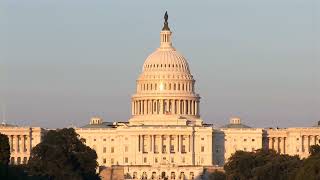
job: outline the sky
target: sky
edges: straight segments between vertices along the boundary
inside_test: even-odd
[[[143,62],[159,45],[159,34],[163,24],[163,14],[167,9],[169,16],[169,24],[173,34],[173,46],[188,59],[192,74],[196,80],[196,91],[201,95],[201,116],[204,121],[218,127],[229,122],[230,116],[239,116],[244,124],[254,127],[291,127],[315,125],[320,118],[320,1],[316,0],[205,0],[201,1],[171,0],[156,1],[144,0],[133,1],[113,0],[44,0],[0,0],[0,91],[1,121],[22,126],[39,126],[49,128],[57,128],[75,126],[79,127],[88,123],[91,116],[100,116],[106,121],[126,121],[130,118],[131,108],[130,98],[135,92],[135,82],[142,69]]]

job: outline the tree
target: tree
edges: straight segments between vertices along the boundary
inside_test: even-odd
[[[312,145],[310,148],[310,154],[311,156],[318,155],[320,154],[320,145]]]
[[[10,160],[10,149],[9,140],[7,136],[3,134],[0,133],[0,163],[4,165],[8,165]]]
[[[209,174],[208,176],[208,180],[226,180],[226,174],[222,172],[218,171],[214,171],[214,172]]]
[[[231,157],[224,167],[226,172],[227,178],[234,180],[272,180],[276,179],[279,180],[294,179],[295,175],[301,164],[301,161],[298,156],[292,156],[279,154],[272,150],[258,150],[255,152],[248,152],[238,151],[234,154]]]
[[[227,163],[225,164],[224,168],[229,179],[236,180],[246,180],[252,178],[252,174],[251,170],[255,167],[255,162],[254,157],[252,152],[238,151],[236,151],[229,159]]]
[[[51,130],[44,136],[43,141],[33,148],[31,154],[30,159],[28,164],[29,174],[35,176],[40,176],[45,177],[48,179],[62,180],[66,179],[71,180],[83,180],[100,179],[96,173],[97,163],[97,156],[96,152],[86,145],[80,140],[78,135],[73,128],[65,128],[60,130]]]
[[[0,133],[0,179],[4,179],[8,177],[8,166],[10,159],[10,149],[9,140],[7,136],[5,135]]]
[[[303,165],[298,171],[295,178],[297,180],[319,180],[320,178],[320,154],[316,154],[318,155],[313,155],[307,158],[303,163]]]

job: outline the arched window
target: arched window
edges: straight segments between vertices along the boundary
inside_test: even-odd
[[[176,90],[176,84],[174,82],[174,90]]]
[[[169,83],[169,90],[171,90],[171,83]]]
[[[155,84],[155,90],[157,90],[157,84]]]
[[[180,84],[178,84],[178,90],[180,90]]]

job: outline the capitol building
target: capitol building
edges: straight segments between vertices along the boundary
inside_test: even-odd
[[[284,128],[253,128],[244,124],[239,117],[231,117],[229,123],[223,127],[217,128],[201,119],[200,112],[200,96],[196,91],[196,82],[192,74],[187,59],[172,45],[172,34],[168,22],[168,17],[166,13],[163,27],[160,33],[160,46],[148,56],[142,66],[142,70],[136,82],[136,90],[131,99],[131,118],[125,122],[105,122],[101,117],[92,117],[89,124],[75,129],[81,138],[85,139],[86,144],[96,151],[98,158],[99,170],[103,179],[199,179],[203,176],[204,172],[221,168],[232,154],[239,150],[251,152],[260,149],[273,149],[281,154],[298,155],[302,158],[309,157],[309,149],[311,145],[320,144],[320,124],[308,127]],[[26,163],[30,155],[30,149],[40,142],[46,130],[39,127],[20,127],[3,124],[0,127],[0,132],[8,135],[11,148],[11,163],[21,164]]]

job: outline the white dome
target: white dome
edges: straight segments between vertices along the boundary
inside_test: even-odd
[[[160,49],[160,48],[148,56],[143,66],[143,71],[170,71],[181,72],[189,74],[190,73],[189,68],[189,66],[186,59],[178,52],[174,49]]]

